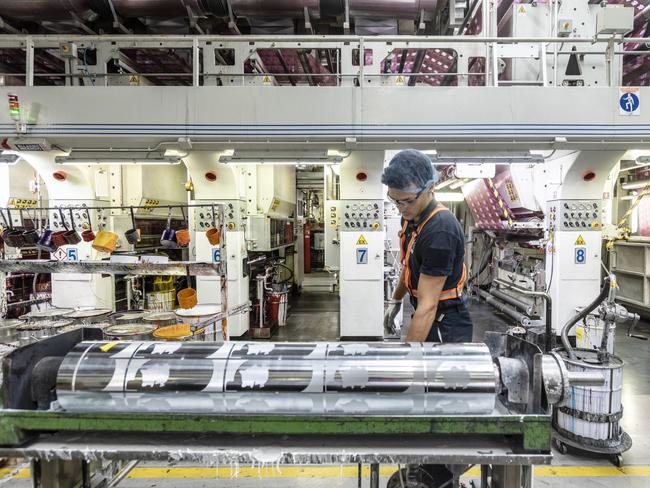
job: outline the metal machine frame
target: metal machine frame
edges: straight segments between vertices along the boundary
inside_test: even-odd
[[[118,413],[75,413],[51,409],[46,411],[28,410],[32,367],[43,357],[64,354],[83,338],[92,339],[98,336],[97,329],[80,329],[43,340],[10,353],[3,362],[3,403],[7,408],[0,411],[0,456],[32,458],[37,486],[50,487],[75,486],[72,479],[47,479],[44,473],[77,471],[79,481],[90,462],[120,460],[194,461],[211,465],[266,464],[371,464],[371,487],[378,487],[378,468],[380,463],[399,464],[439,463],[452,465],[457,487],[460,475],[471,465],[481,465],[484,480],[492,473],[492,487],[532,486],[532,464],[548,464],[551,460],[551,416],[543,405],[541,374],[541,356],[530,379],[536,398],[528,397],[529,406],[508,406],[512,395],[498,396],[496,409],[489,415],[365,416],[212,415]],[[89,480],[83,487],[92,486]]]

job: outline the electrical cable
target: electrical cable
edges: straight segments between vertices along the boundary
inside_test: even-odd
[[[281,281],[279,282],[282,283],[286,283],[292,281],[294,276],[293,270],[284,264],[278,262],[276,265],[285,268],[290,274],[290,276],[288,278]]]

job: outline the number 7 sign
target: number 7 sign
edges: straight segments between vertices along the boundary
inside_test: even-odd
[[[357,264],[368,264],[368,248],[357,248],[356,251],[356,260]]]

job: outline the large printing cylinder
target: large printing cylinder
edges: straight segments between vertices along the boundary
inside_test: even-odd
[[[217,414],[299,414],[303,415],[378,414],[420,415],[425,414],[486,414],[492,412],[495,406],[496,382],[495,368],[487,346],[480,344],[293,343],[201,342],[81,342],[66,356],[58,372],[57,393],[59,404],[68,411],[121,411]]]

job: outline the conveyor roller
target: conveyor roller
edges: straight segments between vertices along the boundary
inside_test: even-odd
[[[295,343],[198,342],[81,342],[66,356],[58,372],[57,391],[59,404],[68,411],[128,411],[221,414],[227,413],[248,414],[383,414],[412,415],[435,414],[483,414],[492,412],[495,405],[497,378],[489,349],[482,344]]]

